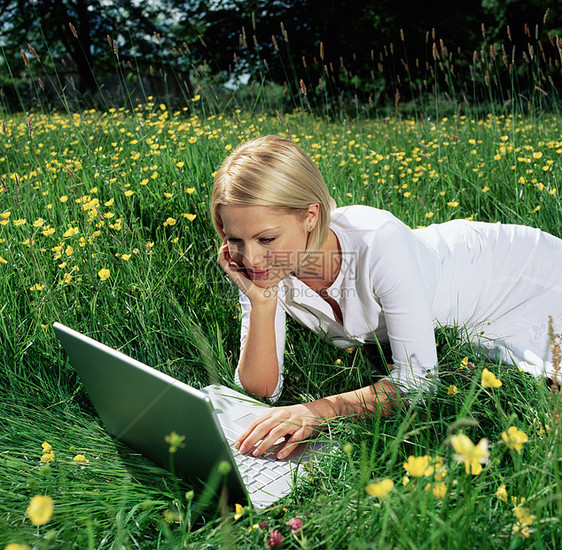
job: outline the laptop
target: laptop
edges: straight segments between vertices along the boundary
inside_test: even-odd
[[[198,390],[59,323],[54,323],[53,327],[108,432],[135,450],[165,468],[169,468],[169,445],[164,438],[173,432],[186,437],[182,445],[174,454],[174,468],[177,475],[192,482],[205,482],[215,475],[222,460],[231,466],[226,482],[228,500],[233,503],[250,503],[257,509],[265,508],[290,492],[295,478],[305,473],[302,464],[312,459],[327,447],[326,441],[304,442],[285,460],[277,460],[271,451],[260,457],[241,455],[232,445],[251,422],[264,413],[268,406],[226,386],[212,385]]]

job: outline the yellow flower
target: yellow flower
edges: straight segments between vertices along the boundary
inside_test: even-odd
[[[531,525],[537,517],[530,514],[529,508],[518,506],[514,507],[514,512],[519,522],[525,525]]]
[[[427,455],[418,457],[412,456],[408,456],[408,461],[403,463],[404,469],[412,476],[417,477],[421,477],[427,475],[431,475],[434,469],[429,467],[431,457]]]
[[[235,505],[235,511],[234,520],[237,520],[241,518],[244,512],[244,507],[241,505],[237,503]]]
[[[45,287],[45,286],[40,284],[36,284],[30,287],[30,291],[42,291]]]
[[[484,193],[486,193],[491,189],[487,186],[484,187],[480,190]]]
[[[341,365],[342,364],[342,360],[338,358],[338,359],[335,360],[335,364],[337,365]]]
[[[442,482],[432,485],[428,483],[425,487],[426,492],[427,491],[431,489],[433,494],[435,498],[443,499],[445,497],[447,490],[446,484]]]
[[[38,218],[33,224],[33,226],[37,228],[40,227],[44,224],[44,220],[42,218]]]
[[[166,221],[162,224],[165,226],[172,226],[176,224],[176,219],[169,217],[168,217]]]
[[[184,162],[182,161],[178,161],[180,162],[177,162],[176,166],[179,168],[183,168],[184,164]]]
[[[522,538],[529,538],[531,531],[528,526],[518,522],[513,526],[512,531],[515,535],[515,533],[519,534]]]
[[[458,392],[458,388],[454,385],[450,385],[447,392],[449,396],[450,395],[453,396],[457,394]]]
[[[460,462],[464,462],[466,473],[469,474],[477,475],[481,472],[483,463],[486,463],[489,456],[489,452],[487,446],[487,440],[482,438],[476,446],[465,434],[459,434],[451,437],[451,443],[453,447],[458,454],[455,458]]]
[[[195,216],[197,215],[193,214],[184,213],[183,215],[188,221],[192,221],[197,217]]]
[[[2,257],[0,255],[0,264],[6,264],[8,263],[7,260],[6,260]]]
[[[51,451],[43,453],[40,459],[41,461],[42,462],[46,464],[50,463],[51,461],[55,459],[55,453]]]
[[[467,368],[468,362],[468,357],[464,357],[461,361],[460,366],[462,368]]]
[[[521,430],[512,425],[506,432],[502,432],[502,438],[506,444],[509,448],[514,449],[519,453],[522,449],[523,443],[527,443],[528,439],[527,435]]]
[[[105,268],[102,268],[98,273],[99,278],[103,281],[107,280],[110,276],[110,270]]]
[[[61,196],[59,200],[60,200],[61,203],[64,203],[68,201],[68,197],[66,195],[62,195],[64,196]]]
[[[498,498],[504,502],[508,502],[508,496],[505,484],[501,484],[498,488],[495,494]]]
[[[458,201],[451,201],[447,203],[447,206],[452,207],[456,207],[460,204],[459,203]]]
[[[70,227],[63,235],[63,237],[71,237],[75,235],[79,232],[78,228],[72,227]]]
[[[18,219],[13,221],[13,225],[17,227],[22,225],[26,223],[27,220],[25,219]]]
[[[186,188],[185,191],[188,194],[193,194],[195,192],[195,188]]]
[[[432,218],[434,215],[435,214],[431,211],[430,211],[425,214],[426,219],[427,218]]]
[[[77,455],[73,457],[73,461],[78,462],[86,463],[88,462],[88,458],[87,460],[84,455],[80,454]]]
[[[135,193],[131,190],[126,190],[128,191],[124,191],[126,192],[124,193],[126,197],[129,197],[133,195]]]
[[[486,367],[482,372],[481,384],[483,388],[496,388],[502,386],[502,382],[490,371]]]
[[[164,437],[165,441],[170,445],[169,450],[170,453],[174,453],[180,448],[186,447],[183,442],[187,438],[183,435],[180,435],[173,431],[168,435]],[[230,466],[227,462],[226,465]]]
[[[389,492],[393,489],[394,483],[390,478],[386,478],[378,482],[374,482],[369,484],[365,487],[365,491],[371,496],[377,497],[383,499],[387,497]]]
[[[131,255],[132,254],[123,254],[122,256],[121,254],[121,259],[125,261],[128,261],[130,259]]]
[[[27,515],[33,525],[42,525],[48,522],[51,518],[53,512],[54,504],[52,498],[48,496],[36,495],[31,500],[27,510]]]
[[[10,543],[5,546],[4,550],[29,550],[29,546],[16,543]]]
[[[52,451],[52,446],[47,442],[43,442],[42,445],[42,452],[46,453]]]

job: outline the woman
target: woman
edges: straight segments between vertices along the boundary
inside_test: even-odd
[[[521,226],[483,223],[457,220],[413,231],[388,212],[365,206],[337,208],[319,171],[310,158],[291,141],[272,135],[241,144],[224,162],[215,177],[211,207],[214,226],[224,242],[217,261],[239,288],[242,311],[241,355],[234,379],[250,393],[277,399],[281,392],[286,313],[342,348],[377,342],[389,342],[394,366],[389,376],[367,387],[302,404],[274,408],[250,425],[237,442],[240,452],[260,455],[281,439],[287,440],[276,456],[285,459],[299,442],[310,437],[327,418],[345,415],[366,415],[379,406],[383,414],[391,414],[406,391],[427,390],[436,381],[437,365],[434,326],[463,326],[482,352],[537,375],[553,375],[549,354],[548,315],[553,317],[555,330],[562,330],[562,240],[536,229]]]

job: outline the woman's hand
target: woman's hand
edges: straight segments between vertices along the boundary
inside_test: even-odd
[[[247,275],[246,268],[235,261],[230,255],[226,239],[224,239],[218,255],[218,262],[221,267],[229,277],[248,298],[253,305],[269,303],[276,303],[277,288],[277,284],[265,288],[259,287],[253,283],[252,279]]]
[[[323,429],[323,425],[326,419],[321,414],[312,401],[311,403],[272,408],[265,414],[250,424],[246,430],[235,443],[235,447],[243,454],[253,449],[252,456],[260,456],[273,446],[279,439],[284,439],[284,443],[277,451],[275,456],[279,459],[286,458],[301,442],[308,439]]]

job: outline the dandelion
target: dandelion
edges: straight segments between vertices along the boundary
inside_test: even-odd
[[[455,458],[460,462],[464,463],[466,472],[467,474],[478,475],[482,470],[482,464],[486,463],[489,455],[487,440],[482,438],[476,446],[465,434],[459,434],[451,437],[451,443],[453,447],[458,454]]]
[[[481,384],[483,388],[496,388],[502,386],[502,382],[490,371],[485,367],[482,372]]]
[[[383,499],[387,497],[389,492],[393,489],[394,483],[391,479],[386,478],[378,482],[369,484],[365,487],[365,491],[371,496],[377,497]]]
[[[73,461],[78,462],[85,463],[89,462],[84,455],[80,454],[77,455],[73,457]]]
[[[36,495],[31,500],[27,510],[27,514],[32,524],[37,526],[45,524],[51,519],[53,511],[54,505],[52,498],[48,496]]]
[[[502,438],[506,444],[509,448],[514,449],[519,453],[521,452],[523,444],[527,442],[528,438],[526,434],[521,430],[514,426],[511,426],[506,432],[502,432]]]
[[[110,276],[110,270],[105,268],[102,268],[98,273],[99,278],[103,281],[107,280]]]
[[[504,502],[508,502],[508,495],[505,484],[503,484],[498,487],[494,495]]]
[[[450,395],[453,396],[457,394],[458,392],[458,388],[454,385],[450,385],[447,392],[449,396]]]
[[[244,507],[241,505],[237,503],[235,505],[235,510],[234,519],[235,521],[241,518],[244,512]]]

